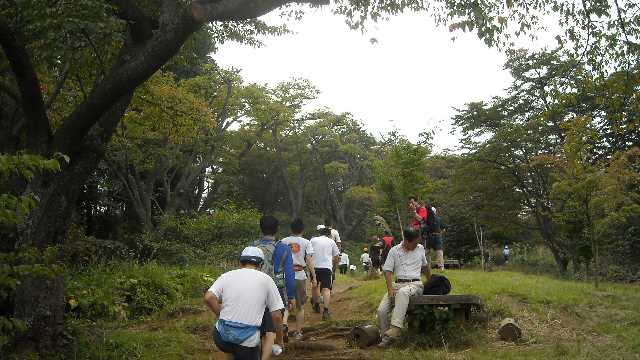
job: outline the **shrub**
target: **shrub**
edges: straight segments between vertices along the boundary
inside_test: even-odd
[[[202,289],[211,285],[212,279],[211,272],[207,273],[203,268],[191,268],[187,270],[164,266],[154,263],[143,265],[128,263],[92,266],[79,273],[69,274],[69,278],[66,284],[67,311],[75,317],[93,320],[123,320],[139,318],[163,310],[167,309],[202,293]]]

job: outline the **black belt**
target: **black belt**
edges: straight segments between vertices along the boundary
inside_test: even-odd
[[[420,281],[420,279],[397,279],[396,282],[399,283],[406,283],[411,282]]]

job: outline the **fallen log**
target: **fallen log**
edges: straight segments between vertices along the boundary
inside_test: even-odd
[[[372,325],[366,325],[353,328],[351,332],[351,337],[356,345],[361,348],[365,348],[374,345],[380,341],[380,336],[379,331],[377,327]]]
[[[507,341],[514,341],[518,340],[521,336],[522,332],[520,328],[514,319],[510,318],[505,318],[500,324],[497,331],[501,339]]]

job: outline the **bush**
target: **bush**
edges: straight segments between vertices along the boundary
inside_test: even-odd
[[[211,272],[207,273],[204,269],[191,268],[187,270],[164,266],[154,263],[143,265],[128,263],[88,267],[79,273],[70,274],[66,286],[66,299],[68,312],[76,318],[82,318],[90,320],[123,320],[140,318],[158,311],[167,309],[202,293],[202,289],[211,285],[213,277]]]

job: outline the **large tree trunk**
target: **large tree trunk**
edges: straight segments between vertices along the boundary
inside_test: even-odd
[[[119,100],[101,119],[88,134],[79,151],[62,172],[54,175],[38,176],[29,186],[28,190],[33,191],[40,200],[39,206],[31,212],[25,223],[20,229],[21,234],[16,244],[16,249],[20,250],[32,247],[43,249],[49,246],[63,243],[68,225],[82,187],[94,170],[95,166],[103,156],[105,148],[111,137],[131,98],[130,93]],[[42,349],[51,349],[60,344],[56,342],[62,332],[64,323],[64,282],[61,274],[53,277],[31,276],[21,281],[16,290],[14,316],[26,323],[28,329],[20,336],[23,346],[33,344]]]
[[[545,213],[536,212],[535,217],[543,240],[545,244],[551,251],[557,266],[560,273],[565,273],[567,270],[569,262],[569,258],[565,252],[557,242],[557,241],[553,227],[553,222],[549,215],[543,214]]]

